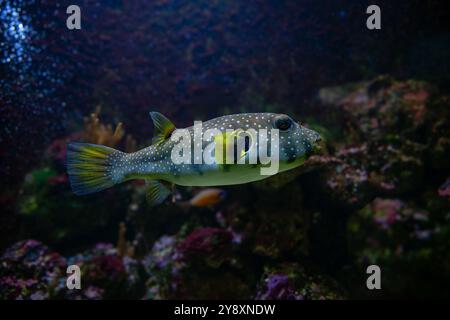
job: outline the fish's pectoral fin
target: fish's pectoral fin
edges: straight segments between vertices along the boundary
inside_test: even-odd
[[[160,204],[171,194],[171,191],[159,181],[155,180],[147,180],[146,182],[148,189],[147,196],[149,201],[152,206]]]
[[[175,129],[176,129],[173,123],[163,115],[161,113],[157,112],[150,112],[150,115],[152,119],[155,128],[154,131],[154,137],[152,138],[152,142],[153,144],[157,144],[161,143],[170,137],[170,136]]]
[[[238,129],[233,131],[220,134],[214,136],[215,150],[215,159],[217,164],[225,164],[227,163],[226,159],[229,151],[231,151],[233,155],[233,159],[230,159],[234,162],[246,157],[249,153],[256,145],[257,137],[241,129]],[[236,149],[235,151],[238,151],[236,143],[238,140],[246,137],[249,139],[244,141],[244,145],[242,149],[239,154],[234,155],[234,151],[232,149]],[[221,151],[223,152],[216,152]]]
[[[235,141],[234,140],[240,133],[241,129],[230,132],[224,132],[220,134],[214,136],[215,150],[215,160],[217,164],[225,164],[227,163],[226,159],[229,151],[233,152],[235,151],[231,150],[234,146]],[[234,160],[233,158],[229,160]]]

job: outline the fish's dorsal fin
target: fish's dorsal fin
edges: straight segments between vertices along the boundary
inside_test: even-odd
[[[171,191],[159,181],[155,180],[147,180],[146,182],[148,189],[148,199],[151,205],[157,205],[162,203],[171,193]]]
[[[155,128],[154,131],[154,136],[152,139],[152,143],[155,144],[159,144],[161,143],[170,137],[171,133],[176,129],[173,123],[163,115],[161,113],[157,112],[150,112],[150,115],[152,119]]]

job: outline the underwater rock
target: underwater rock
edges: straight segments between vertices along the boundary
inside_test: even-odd
[[[321,170],[313,172],[301,178],[304,187],[306,197],[313,207],[323,209],[338,208],[348,213],[350,213],[356,209],[362,207],[374,196],[375,186],[368,173],[364,167],[350,164],[343,159],[335,160],[335,158],[325,157],[321,157],[320,161],[323,166]],[[358,156],[364,153],[364,146],[360,147],[352,147],[349,152],[354,156]]]
[[[450,149],[450,124],[449,120],[450,100],[447,96],[439,96],[436,89],[426,83],[411,80],[400,81],[384,76],[371,81],[335,88],[340,90],[339,98],[326,100],[329,110],[342,113],[338,119],[342,120],[342,139],[334,146],[336,151],[331,154],[344,164],[330,166],[320,173],[321,179],[307,178],[306,183],[318,183],[315,189],[320,193],[317,199],[328,199],[334,204],[323,210],[328,213],[337,203],[349,213],[349,230],[347,236],[350,240],[349,250],[358,256],[358,264],[383,264],[386,278],[391,282],[385,289],[385,296],[400,297],[400,292],[406,292],[408,285],[397,278],[396,273],[400,272],[409,278],[418,278],[414,266],[419,266],[431,274],[447,274],[448,266],[439,253],[447,251],[448,221],[449,203],[439,194],[445,194],[445,188],[438,176],[448,176]],[[350,181],[365,182],[367,189],[359,189],[359,194],[350,192],[352,184],[345,179],[348,171],[363,173],[355,176],[365,179],[350,179]],[[320,192],[330,185],[334,187],[334,192]],[[427,288],[427,284],[418,279],[417,287]],[[433,296],[432,291],[424,289],[422,295]],[[314,243],[321,239],[319,230]],[[331,218],[323,218],[324,223]],[[342,201],[347,199],[360,201]],[[436,260],[431,264],[429,259]],[[306,199],[310,196],[306,191]]]
[[[303,190],[295,180],[277,189],[267,184],[264,188],[259,184],[254,186],[250,185],[245,188],[241,188],[239,193],[236,197],[241,197],[247,201],[244,206],[239,202],[230,203],[221,213],[221,224],[231,231],[237,243],[253,254],[262,257],[278,258],[288,255],[302,255],[307,251],[306,234],[308,212],[303,207]],[[273,197],[275,190],[279,196]]]
[[[342,111],[346,112],[350,127],[354,127],[355,130],[361,132],[361,137],[368,137],[377,138],[382,135],[393,134],[400,134],[403,138],[419,139],[418,132],[424,124],[427,117],[428,117],[426,105],[435,90],[428,83],[410,80],[408,81],[396,81],[388,76],[381,76],[371,81],[353,85],[346,88],[354,89],[347,92],[348,94],[335,102],[329,101],[325,101],[328,105],[332,104]]]
[[[315,190],[330,203],[330,207],[337,206],[349,211],[361,208],[377,195],[396,196],[410,194],[420,189],[431,164],[432,168],[447,168],[450,148],[447,142],[450,133],[448,120],[449,100],[444,97],[437,97],[435,88],[424,82],[411,80],[405,81],[397,81],[388,76],[381,76],[373,80],[330,88],[323,88],[318,97],[331,113],[340,114],[336,118],[342,120],[341,136],[343,140],[332,146],[336,150],[332,155],[341,163],[331,163],[312,179],[316,186]],[[327,162],[328,158],[323,156],[323,162]]]
[[[448,176],[450,149],[447,142],[450,138],[449,121],[450,99],[446,96],[439,96],[437,89],[427,83],[413,80],[397,81],[388,76],[380,76],[370,81],[348,84],[320,90],[319,98],[332,124],[321,123],[331,132],[335,132],[331,139],[326,140],[328,154],[311,157],[309,161],[314,168],[297,178],[302,187],[305,207],[313,213],[314,218],[311,225],[309,239],[311,246],[311,253],[317,263],[332,270],[343,266],[349,262],[348,252],[342,248],[347,248],[347,234],[346,221],[377,198],[396,198],[400,201],[410,197],[423,199],[421,205],[411,204],[413,208],[426,205],[423,211],[443,214],[449,207],[437,198],[442,189],[436,190],[442,182],[437,179],[438,175]],[[384,228],[391,225],[398,226],[397,219],[410,221],[402,216],[404,209],[398,209],[399,213],[388,212],[377,216],[378,225]],[[433,228],[420,229],[407,231],[414,237],[425,239],[434,233]],[[332,253],[333,257],[323,258],[323,250]],[[327,240],[329,234],[334,234],[333,239]],[[405,225],[397,228],[404,229]]]
[[[436,88],[427,83],[413,80],[397,81],[388,76],[381,76],[371,81],[358,83],[324,90],[340,90],[341,95],[333,101],[332,99],[325,99],[319,95],[319,99],[328,106],[329,112],[339,114],[337,118],[342,120],[344,143],[348,145],[366,143],[379,145],[384,145],[386,149],[392,145],[397,149],[401,149],[406,156],[414,157],[419,161],[423,161],[426,151],[433,167],[438,169],[449,168],[448,164],[450,131],[449,115],[450,100],[449,96],[439,96]],[[413,146],[414,151],[410,148],[403,148],[404,144]],[[371,157],[377,154],[371,152]]]
[[[413,297],[435,297],[435,291],[427,288],[428,279],[418,276],[423,273],[436,275],[442,282],[450,282],[448,261],[444,253],[448,248],[448,236],[450,232],[448,225],[450,215],[445,215],[445,207],[430,207],[432,211],[419,207],[412,201],[407,201],[397,198],[376,198],[369,204],[351,217],[349,223],[349,231],[348,236],[350,247],[354,253],[358,265],[366,265],[375,264],[383,266],[384,296],[393,298],[404,296],[404,292],[408,292]],[[416,279],[413,285],[423,289],[419,291],[412,290],[410,284],[403,279]],[[397,276],[401,273],[402,277]]]

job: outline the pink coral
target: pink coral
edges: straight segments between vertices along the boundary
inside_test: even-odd
[[[399,200],[395,199],[383,199],[377,198],[373,201],[372,205],[373,211],[377,213],[374,218],[375,222],[379,224],[383,229],[387,229],[391,225],[400,219],[400,211],[403,206],[403,202]]]
[[[184,239],[178,246],[178,250],[182,260],[187,262],[190,261],[194,262],[197,261],[201,261],[212,267],[218,267],[225,261],[229,260],[229,255],[231,251],[233,236],[229,230],[208,227],[195,230]]]
[[[188,254],[192,252],[211,252],[215,249],[219,249],[227,244],[231,243],[232,237],[231,233],[229,231],[217,228],[206,227],[208,228],[204,228],[198,229],[189,234],[183,242],[179,246],[179,250],[184,253]]]

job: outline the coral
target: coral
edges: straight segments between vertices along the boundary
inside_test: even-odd
[[[372,210],[375,212],[374,221],[378,224],[384,229],[387,229],[393,224],[400,219],[400,211],[403,207],[403,203],[397,199],[384,199],[376,198],[372,204]]]
[[[292,263],[290,264],[283,264],[266,269],[256,294],[255,299],[260,300],[313,300],[336,299],[342,299],[344,296],[336,281],[315,271],[314,272],[308,271],[303,267]]]
[[[310,163],[312,170],[299,178],[302,184],[307,207],[317,212],[311,229],[312,257],[324,267],[336,270],[336,265],[345,265],[350,258],[346,250],[347,238],[351,239],[348,251],[358,254],[358,266],[373,263],[382,264],[390,275],[391,282],[385,288],[385,296],[401,297],[400,292],[407,292],[407,285],[392,275],[396,272],[408,273],[401,279],[417,277],[415,264],[433,274],[447,274],[448,265],[442,259],[438,252],[446,252],[445,237],[448,232],[449,203],[446,197],[446,183],[442,183],[442,176],[448,176],[448,153],[450,149],[446,143],[449,138],[449,97],[437,95],[437,89],[426,83],[412,80],[397,81],[386,75],[370,81],[323,89],[318,96],[329,113],[334,114],[330,118],[339,121],[329,125],[340,129],[340,134],[327,142],[328,155],[317,156]],[[416,291],[414,296],[433,296],[432,290]],[[331,253],[327,260],[321,258],[323,249]],[[332,241],[324,240],[331,231],[335,235]],[[441,262],[433,264],[427,263],[431,257]],[[366,294],[358,291],[361,297]],[[427,285],[420,282],[422,288]]]
[[[172,236],[163,236],[154,245],[151,253],[145,260],[150,274],[152,275],[147,282],[148,289],[146,297],[150,299],[171,298],[215,299],[224,298],[248,297],[249,293],[248,285],[237,272],[239,268],[235,261],[237,257],[232,251],[232,235],[230,231],[218,228],[207,228],[195,229],[184,237],[178,239]]]
[[[412,201],[406,202],[399,199],[377,198],[351,218],[349,232],[350,247],[357,257],[358,263],[364,265],[374,264],[381,265],[385,271],[384,280],[386,284],[384,288],[386,297],[401,297],[410,285],[403,279],[415,279],[415,285],[422,288],[427,285],[425,279],[417,278],[417,267],[420,267],[421,272],[432,273],[440,276],[441,281],[445,282],[450,280],[447,274],[449,268],[443,253],[449,248],[444,239],[449,235],[448,220],[450,216],[442,217],[440,212],[431,212],[416,206]],[[432,297],[436,294],[432,291],[414,291],[413,296]],[[399,279],[398,273],[403,274]]]
[[[97,144],[105,145],[110,147],[114,147],[118,145],[121,141],[125,134],[122,122],[119,122],[116,126],[114,130],[112,124],[104,124],[99,121],[99,116],[101,109],[99,105],[95,112],[88,117],[84,118],[84,128],[82,132],[82,141]],[[130,136],[132,135],[127,135],[125,141],[125,146],[124,151],[129,152],[133,152],[136,148],[136,144],[135,140]]]
[[[144,297],[146,299],[161,299],[170,297],[178,290],[177,286],[180,281],[179,270],[185,265],[179,261],[179,255],[177,249],[177,237],[164,235],[154,243],[150,252],[142,260],[147,271],[150,276],[146,283],[147,291]]]
[[[144,294],[143,277],[146,274],[140,262],[126,256],[122,258],[111,244],[103,243],[99,243],[92,249],[68,258],[67,259],[67,265],[76,265],[80,267],[83,281],[83,285],[81,290],[65,290],[65,283],[60,283],[55,292],[55,296],[59,298],[63,297],[70,299],[106,299],[114,297],[133,298],[139,298]]]
[[[428,117],[428,110],[426,106],[434,89],[426,83],[411,80],[402,82],[396,81],[387,76],[381,76],[371,81],[359,84],[357,89],[352,91],[346,96],[338,102],[338,108],[348,114],[349,122],[349,126],[355,126],[355,131],[360,131],[361,137],[366,138],[372,137],[376,139],[381,136],[395,133],[399,134],[404,138],[416,139],[420,137],[416,134],[423,126]]]
[[[205,263],[209,266],[216,268],[220,267],[222,263],[227,261],[231,252],[232,240],[232,236],[229,231],[217,228],[212,228],[209,227],[198,229],[189,234],[177,247],[183,261],[191,263]]]
[[[449,125],[443,120],[448,112],[448,100],[442,97],[434,98],[436,90],[427,83],[410,80],[401,82],[386,76],[380,76],[374,80],[350,85],[324,89],[319,96],[324,104],[328,105],[330,112],[339,112],[344,125],[343,140],[338,142],[337,149],[332,158],[328,156],[321,156],[323,168],[320,174],[314,176],[316,189],[321,191],[319,196],[329,200],[332,204],[350,210],[361,208],[377,195],[407,195],[421,188],[422,182],[427,178],[426,174],[434,168],[444,168],[444,155],[449,149],[445,144],[449,131],[443,129]],[[339,161],[329,161],[335,158]]]
[[[57,165],[64,164],[66,160],[66,154],[67,144],[72,137],[67,137],[69,138],[55,139],[46,150],[46,154],[45,156],[50,159],[51,163],[57,163],[54,165]]]
[[[35,240],[22,240],[7,249],[0,259],[0,299],[39,299],[49,298],[53,286],[65,269],[66,262],[64,258],[41,243]]]
[[[119,257],[112,245],[99,243],[92,249],[68,258],[64,258],[59,254],[50,250],[38,241],[32,240],[25,240],[15,244],[6,250],[0,260],[0,288],[1,298],[6,299],[101,299],[111,297],[137,298],[143,295],[142,275],[146,275],[139,262],[128,257]],[[80,266],[82,278],[82,288],[78,290],[69,290],[66,286],[66,268],[70,265]]]
[[[118,239],[116,248],[117,252],[120,257],[126,257],[126,256],[131,258],[134,256],[135,248],[131,243],[126,240],[126,230],[127,232],[126,226],[124,222],[121,222],[119,225],[118,235]]]
[[[265,283],[266,289],[264,292],[258,292],[256,299],[259,300],[303,300],[303,296],[296,294],[289,280],[288,276],[281,274],[272,274],[265,279]]]

